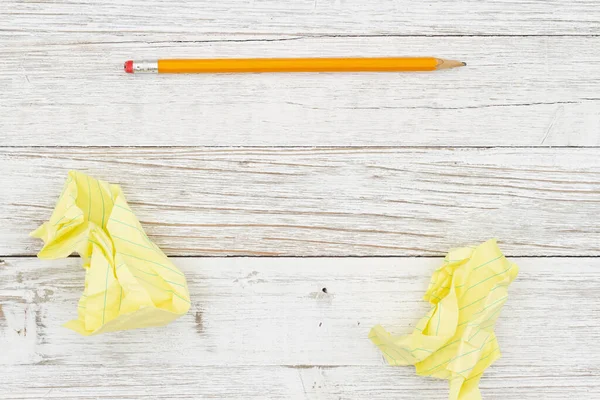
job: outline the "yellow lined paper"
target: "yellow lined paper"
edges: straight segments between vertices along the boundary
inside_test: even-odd
[[[43,259],[64,258],[75,252],[81,256],[86,274],[84,289],[78,305],[78,319],[67,322],[65,326],[83,335],[90,335],[121,330],[165,325],[187,312],[191,304],[185,276],[169,260],[166,256],[148,237],[128,205],[120,188],[72,170],[50,219],[30,235],[41,239],[46,243],[37,256]]]
[[[382,352],[390,365],[415,365],[417,374],[450,380],[450,400],[480,400],[479,382],[484,370],[500,357],[499,347],[493,329],[502,307],[508,297],[508,286],[518,275],[518,267],[504,258],[495,240],[490,240],[477,247],[469,247],[452,249],[445,258],[442,266],[435,271],[424,299],[432,304],[432,308],[428,314],[420,320],[412,334],[404,336],[393,336],[378,324],[371,330],[369,337]]]

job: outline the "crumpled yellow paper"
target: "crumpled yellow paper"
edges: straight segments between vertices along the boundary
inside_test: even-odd
[[[30,234],[46,242],[37,257],[44,259],[64,258],[76,251],[83,260],[83,267],[86,271],[84,291],[78,305],[78,319],[67,322],[65,326],[83,335],[90,335],[121,330],[165,325],[187,312],[190,306],[189,292],[184,274],[170,262],[166,255],[147,237],[138,220],[129,207],[120,187],[88,176],[80,172],[70,171],[68,179],[50,220]]]
[[[369,337],[380,349],[390,365],[415,365],[417,374],[449,380],[450,388],[449,400],[480,400],[479,382],[484,370],[500,357],[499,347],[493,328],[501,310],[508,297],[508,286],[516,278],[518,271],[517,265],[508,261],[503,255],[494,240],[490,240],[476,247],[452,249],[445,258],[443,265],[435,271],[424,299],[434,305],[429,313],[419,321],[412,334],[404,336],[393,336],[378,324],[371,330]]]

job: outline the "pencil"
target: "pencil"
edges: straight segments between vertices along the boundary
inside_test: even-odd
[[[131,61],[125,62],[124,68],[127,73],[250,73],[273,72],[392,72],[431,71],[459,67],[467,64],[463,62],[430,57],[383,57],[379,58],[272,58],[244,59],[238,58],[226,59],[170,59]]]

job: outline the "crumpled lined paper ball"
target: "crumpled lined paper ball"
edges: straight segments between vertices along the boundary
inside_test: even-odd
[[[484,370],[500,357],[501,353],[493,329],[502,308],[508,297],[508,286],[518,275],[518,267],[505,258],[498,247],[495,240],[490,240],[476,247],[459,248],[451,250],[446,257],[442,266],[435,271],[424,299],[434,305],[428,314],[420,320],[412,334],[404,336],[394,336],[378,325],[371,330],[369,337],[381,350],[390,365],[415,365],[417,374],[449,380],[450,388],[449,400],[480,400],[479,382]]]
[[[78,305],[78,319],[67,322],[65,326],[83,335],[90,335],[121,330],[165,325],[187,312],[191,304],[185,276],[148,237],[128,205],[120,187],[98,180],[72,170],[50,219],[30,235],[42,239],[45,243],[37,257],[44,259],[64,258],[75,252],[83,258],[83,267],[86,271],[84,290]]]

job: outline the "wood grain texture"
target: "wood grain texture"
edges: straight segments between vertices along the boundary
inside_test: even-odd
[[[431,258],[300,259],[296,258],[178,258],[173,260],[187,276],[193,305],[191,311],[168,327],[121,332],[85,338],[59,326],[76,315],[76,303],[84,281],[79,259],[45,261],[26,258],[7,258],[0,267],[0,302],[3,312],[0,322],[0,361],[3,365],[0,398],[134,398],[153,395],[171,398],[267,398],[350,399],[445,399],[447,382],[414,376],[412,367],[389,368],[366,336],[372,325],[380,323],[398,333],[408,333],[428,308],[421,299],[432,272],[442,260]],[[481,384],[486,399],[535,399],[543,392],[548,399],[595,398],[600,395],[599,304],[596,297],[600,290],[600,258],[515,258],[522,271],[513,285],[496,329],[504,357],[489,369]]]
[[[168,0],[107,0],[79,0],[75,1],[55,0],[36,2],[20,0],[4,0],[0,15],[4,32],[20,36],[32,41],[39,40],[40,34],[65,38],[73,32],[90,41],[109,40],[117,41],[154,40],[205,40],[221,35],[324,35],[596,35],[600,27],[600,11],[594,0],[504,1],[483,0],[475,2],[466,0],[450,1],[437,0],[426,2],[415,0],[366,2],[359,0],[301,0],[290,3],[276,0],[261,0],[181,1],[175,4]]]
[[[590,50],[600,47],[600,37],[468,37],[450,38],[428,37],[307,38],[294,41],[221,42],[217,43],[89,42],[78,32],[71,32],[63,42],[35,34],[36,41],[30,43],[22,38],[0,37],[0,51],[3,67],[0,71],[0,87],[8,88],[0,98],[0,142],[5,146],[35,145],[125,146],[462,146],[600,146],[600,54]],[[225,57],[430,55],[462,59],[469,64],[464,68],[433,73],[327,74],[254,74],[191,76],[131,76],[122,71],[123,60],[131,58],[182,57]]]
[[[278,366],[253,366],[231,367],[183,365],[175,368],[167,367],[150,368],[146,365],[138,365],[85,368],[59,365],[55,366],[10,366],[3,369],[4,384],[0,383],[0,389],[5,388],[0,394],[0,399],[7,400],[36,399],[83,399],[87,400],[156,398],[163,399],[253,399],[362,400],[366,398],[376,400],[447,400],[447,382],[416,376],[410,368],[397,368],[386,366],[300,366],[296,367]],[[500,361],[487,371],[479,385],[485,400],[538,400],[541,396],[544,400],[585,399],[596,399],[600,394],[597,371],[560,371],[558,375],[551,375],[544,366],[510,367]]]
[[[435,149],[337,148],[333,149],[147,148],[5,148],[0,151],[3,172],[0,179],[4,192],[0,199],[0,255],[35,255],[42,243],[27,237],[28,232],[50,217],[69,169],[77,169],[103,180],[121,184],[130,204],[150,236],[168,255],[287,255],[298,256],[439,255],[450,247],[498,237],[507,254],[522,256],[541,255],[600,255],[599,231],[596,217],[600,212],[600,160],[597,149]]]
[[[521,269],[496,329],[504,356],[486,372],[481,384],[485,400],[600,399],[600,232],[597,222],[600,211],[600,54],[600,8],[594,0],[517,1],[315,0],[173,1],[163,0],[1,0],[0,8],[0,209],[0,343],[0,399],[118,399],[159,398],[188,399],[446,399],[447,382],[415,376],[413,368],[389,367],[366,337],[371,326],[379,322],[397,333],[408,333],[428,306],[420,299],[439,260],[422,256],[440,255],[450,247],[498,237],[506,254],[522,256],[570,256],[566,258],[515,258]],[[193,256],[173,260],[189,278],[192,311],[166,328],[131,331],[85,338],[59,326],[74,316],[84,280],[79,258],[43,262],[32,257],[42,245],[26,234],[49,217],[69,169],[77,169],[120,185],[151,238],[170,255]],[[127,76],[121,70],[124,59],[168,57],[281,57],[424,55],[463,59],[468,67],[434,74],[322,74],[171,76]],[[195,258],[199,256],[354,256],[398,255],[406,258]]]

